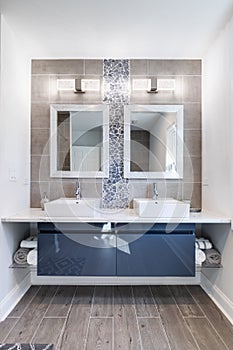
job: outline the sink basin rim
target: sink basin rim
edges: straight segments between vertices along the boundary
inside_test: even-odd
[[[153,217],[162,218],[185,218],[189,217],[190,207],[190,203],[185,202],[181,201],[171,198],[162,198],[158,199],[146,198],[135,198],[133,201],[133,206],[137,215],[141,217],[149,218]]]
[[[100,199],[98,198],[82,198],[79,200],[74,199],[76,198],[58,198],[58,199],[45,203],[45,211],[48,216],[54,217],[92,217],[94,216],[96,211],[100,206]]]

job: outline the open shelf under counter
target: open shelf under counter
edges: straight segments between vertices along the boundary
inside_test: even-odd
[[[26,263],[24,264],[18,264],[14,262],[9,266],[9,268],[16,269],[28,269],[34,271],[38,270],[37,269],[37,265],[30,265]]]
[[[209,267],[204,267],[192,265],[192,271],[189,275],[179,271],[175,274],[170,274],[170,270],[163,273],[158,272],[154,276],[151,272],[151,265],[156,265],[153,261],[153,253],[152,244],[158,250],[157,245],[166,242],[171,239],[175,247],[180,249],[179,239],[186,242],[191,250],[190,256],[194,258],[193,254],[194,238],[195,229],[199,230],[201,227],[210,228],[214,225],[221,227],[225,226],[230,227],[231,219],[218,214],[204,211],[191,213],[188,218],[144,218],[137,216],[133,209],[111,210],[103,211],[102,215],[90,217],[60,217],[52,218],[47,216],[45,212],[38,208],[29,208],[10,216],[7,216],[1,219],[3,223],[38,223],[40,238],[45,238],[45,247],[48,246],[46,240],[51,240],[51,235],[56,234],[57,238],[62,236],[62,232],[57,231],[69,230],[68,233],[81,234],[82,238],[87,235],[94,236],[104,236],[102,233],[103,224],[107,222],[111,222],[111,228],[110,235],[115,237],[117,242],[122,236],[126,242],[129,237],[129,245],[133,253],[129,257],[124,255],[118,248],[113,253],[119,257],[113,259],[115,264],[120,261],[122,265],[116,267],[115,271],[120,271],[119,276],[115,272],[104,275],[102,270],[94,276],[92,271],[96,266],[91,258],[91,267],[88,273],[68,275],[55,273],[49,276],[44,273],[38,273],[37,266],[18,266],[12,263],[11,268],[19,269],[23,268],[27,270],[30,275],[32,284],[59,284],[63,285],[80,284],[107,284],[105,285],[123,284],[200,284],[202,272],[207,269],[219,269],[221,266]],[[135,266],[135,261],[149,261],[148,265],[150,270],[143,275]],[[187,230],[188,226],[192,227],[192,232],[177,232],[173,235],[167,235],[167,228],[175,230]],[[150,250],[150,254],[144,255],[143,259],[137,257],[145,250]],[[140,235],[139,239],[131,242],[131,235]],[[125,266],[130,267],[130,271],[125,271]],[[88,257],[94,255],[90,254],[85,255],[86,251],[83,254]],[[187,252],[186,248],[183,248],[182,252]],[[96,261],[100,262],[98,255]],[[141,238],[140,233],[145,233]],[[172,261],[169,266],[174,266]],[[65,250],[65,244],[61,245]],[[129,259],[124,263],[123,259]],[[142,245],[145,249],[140,249]]]
[[[24,269],[28,268],[31,271],[37,271],[37,266],[33,265],[25,264],[21,264],[13,263],[8,267],[14,269],[14,268],[19,269]],[[201,269],[216,269],[223,268],[223,265],[221,264],[214,266],[206,266],[196,265],[196,272],[199,272],[203,270]]]

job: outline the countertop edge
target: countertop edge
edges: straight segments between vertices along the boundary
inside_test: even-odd
[[[66,223],[85,222],[89,222],[104,223],[108,222],[122,223],[126,222],[135,223],[227,223],[231,224],[231,218],[225,217],[221,215],[211,212],[205,211],[198,213],[190,213],[190,218],[143,218],[135,215],[133,209],[126,209],[121,211],[121,213],[115,213],[111,214],[92,217],[50,217],[46,216],[45,212],[38,208],[29,208],[18,212],[13,215],[2,217],[1,220],[4,223],[21,223],[48,222],[62,222]]]

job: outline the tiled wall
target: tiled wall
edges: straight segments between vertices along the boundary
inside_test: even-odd
[[[129,69],[130,65],[128,59],[117,60],[113,59],[105,59],[103,67],[104,69],[104,96],[103,101],[109,105],[109,178],[103,180],[103,206],[106,208],[127,208],[130,201],[129,180],[124,178],[123,170],[124,124],[124,105],[129,104],[130,94],[128,87],[129,83],[130,73]]]
[[[32,60],[31,134],[31,207],[39,207],[41,196],[45,190],[51,200],[64,196],[74,196],[75,179],[57,179],[49,177],[49,107],[51,103],[98,104],[103,102],[102,88],[99,92],[90,92],[83,94],[76,94],[66,91],[57,92],[56,85],[57,78],[74,78],[78,77],[93,78],[99,78],[103,86],[103,60],[77,60]],[[176,79],[176,92],[161,92],[157,94],[149,94],[145,92],[131,92],[130,103],[135,104],[184,104],[184,178],[180,180],[156,180],[160,197],[168,196],[180,199],[191,199],[191,205],[195,208],[201,208],[201,62],[197,60],[130,60],[130,79],[148,77],[171,77]],[[137,197],[147,197],[152,195],[152,180],[129,180],[128,186],[130,198]],[[102,197],[102,179],[80,179],[83,197]]]

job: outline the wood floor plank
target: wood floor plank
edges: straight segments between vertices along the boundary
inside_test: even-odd
[[[161,324],[161,322],[159,318],[139,318],[138,320],[140,333],[141,335],[142,342],[142,346],[143,350],[166,350],[170,349],[165,333],[165,332]]]
[[[150,288],[147,286],[135,286],[131,288],[133,288],[133,292],[136,310],[137,317],[157,317],[159,316],[157,307],[155,304],[153,296],[152,296]]]
[[[200,286],[187,286],[187,288],[195,300],[199,305],[210,322],[214,327],[220,336],[224,339],[224,343],[231,349],[233,348],[233,327],[229,321],[208,296],[202,289]]]
[[[31,286],[26,293],[15,307],[9,315],[9,317],[21,317],[26,308],[27,308],[32,300],[38,292],[40,288],[40,286]]]
[[[3,342],[5,338],[6,338],[9,333],[13,328],[18,321],[18,319],[16,318],[6,318],[4,321],[0,322],[0,342]]]
[[[112,350],[113,337],[113,333],[112,324],[113,320],[110,318],[91,318],[90,320],[86,349],[84,350],[91,350],[95,349],[102,350]]]
[[[92,311],[92,316],[95,317],[112,317],[113,315],[113,286],[96,286],[94,294],[93,306]]]
[[[195,301],[185,287],[186,286],[175,285],[173,286],[169,286],[170,289],[182,314],[185,317],[204,317],[204,315],[197,303]]]
[[[54,346],[55,350],[57,346],[59,341],[59,338],[61,334],[63,326],[66,320],[65,318],[44,318],[32,340],[32,343],[45,344],[54,344]]]
[[[179,311],[174,299],[170,291],[167,286],[152,286],[151,289],[156,302],[157,303],[163,326],[164,326],[168,339],[172,349],[175,350],[197,350],[198,348],[196,343],[188,327]]]
[[[55,295],[45,315],[45,317],[66,317],[68,314],[69,308],[76,289],[76,286],[60,286]]]
[[[227,350],[227,348],[224,344],[220,337],[218,336],[213,328],[207,319],[208,318],[192,318],[194,319],[189,318],[191,319],[186,319],[187,324],[189,325],[190,329],[196,340],[201,350],[208,350],[212,349],[223,350]],[[232,343],[231,350],[233,346],[233,344]]]
[[[94,287],[90,286],[79,286],[76,291],[76,293],[70,311],[62,337],[61,342],[60,348],[66,350],[83,350],[86,341],[86,337],[88,329],[89,320],[91,313],[91,308],[93,297]]]
[[[132,292],[131,287],[125,286],[115,286],[114,289],[114,350],[141,350],[140,335],[136,315],[135,307],[133,303]]]
[[[42,286],[34,296],[32,291],[27,304],[26,296],[19,302],[14,311],[16,316],[0,323],[0,342],[14,343],[19,342],[26,343],[31,341],[55,344],[55,350],[90,350],[94,349],[135,350],[171,349],[176,350],[206,350],[212,349],[220,350],[233,349],[233,327],[204,291],[198,286],[179,287],[155,286],[151,287],[154,302],[157,307],[157,313],[162,319],[152,315],[151,306],[151,296],[148,291],[148,287],[130,287],[126,286],[110,287],[96,287],[96,293],[93,297],[94,286],[81,286],[77,288],[71,307],[68,307],[71,302],[72,288],[61,287],[58,291],[57,286]],[[198,305],[203,313],[201,314],[196,305]],[[69,309],[67,318],[64,317]],[[112,288],[114,292],[112,297]]]
[[[9,334],[5,340],[9,343],[22,342],[27,343],[31,342],[33,336],[35,331],[43,317],[57,289],[57,286],[44,286],[40,288],[40,289],[29,305],[26,309],[22,316],[18,321],[16,325]]]

